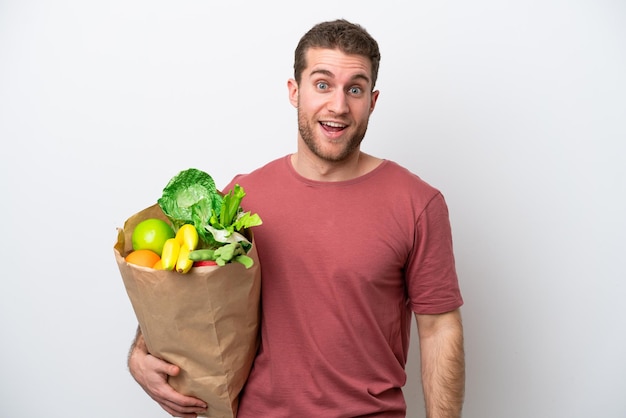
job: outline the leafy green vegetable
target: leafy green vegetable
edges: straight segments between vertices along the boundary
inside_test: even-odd
[[[176,230],[186,223],[194,225],[199,235],[201,247],[215,250],[215,261],[220,265],[234,261],[242,263],[248,268],[254,263],[246,254],[252,246],[251,242],[242,234],[246,229],[255,226],[261,225],[262,221],[258,214],[242,211],[241,202],[245,195],[243,188],[237,185],[224,196],[217,190],[214,181],[210,175],[198,169],[191,168],[181,172],[171,179],[164,189],[161,197],[157,202]]]
[[[169,218],[176,230],[186,223],[194,224],[201,239],[205,242],[209,241],[209,235],[204,227],[209,221],[212,215],[219,212],[222,206],[223,198],[216,187],[213,178],[206,172],[193,168],[182,171],[170,180],[164,189],[161,198],[157,201],[165,215]]]
[[[219,242],[234,242],[230,238],[233,233],[254,226],[263,224],[257,213],[253,215],[249,212],[243,212],[241,206],[241,202],[245,196],[244,188],[236,184],[232,190],[224,196],[221,209],[219,214],[214,214],[211,218],[207,229],[212,232],[214,238]],[[238,236],[234,240],[243,241]]]
[[[231,225],[235,217],[238,213],[240,209],[240,204],[245,194],[244,190],[237,183],[232,190],[224,196],[224,201],[220,212],[219,221],[222,226]]]

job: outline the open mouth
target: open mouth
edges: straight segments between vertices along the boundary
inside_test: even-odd
[[[328,131],[333,133],[340,132],[345,129],[347,125],[341,123],[335,122],[325,121],[321,121],[320,124],[324,130]]]

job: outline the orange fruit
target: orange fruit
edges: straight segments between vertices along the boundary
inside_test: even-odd
[[[153,269],[158,270],[162,270],[164,269],[162,264],[162,260],[160,258],[152,267]]]
[[[141,266],[153,268],[154,265],[160,260],[160,256],[152,250],[142,249],[131,251],[124,259],[129,263]]]

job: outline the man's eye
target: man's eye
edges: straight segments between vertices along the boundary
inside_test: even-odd
[[[328,84],[324,82],[318,82],[317,84],[317,88],[320,90],[326,90],[328,88]]]
[[[353,87],[349,89],[349,91],[350,93],[356,95],[361,94],[362,91],[360,87]]]

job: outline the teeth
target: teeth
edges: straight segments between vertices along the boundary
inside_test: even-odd
[[[323,124],[324,124],[331,127],[340,128],[344,127],[346,126],[340,123],[334,122],[323,122]]]

